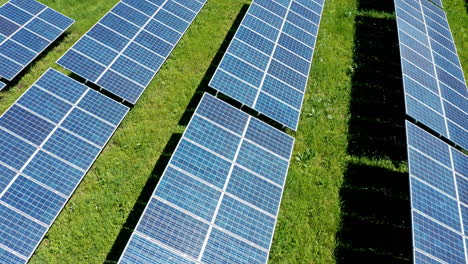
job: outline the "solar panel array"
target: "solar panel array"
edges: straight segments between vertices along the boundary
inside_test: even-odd
[[[457,263],[464,264],[468,263],[467,249],[468,229],[468,156],[457,150],[409,122],[406,123],[408,146],[408,154],[410,175],[413,231],[414,259],[415,263]]]
[[[4,89],[6,86],[6,84],[0,81],[0,91]]]
[[[406,110],[407,114],[457,144],[468,150],[468,125],[467,121],[468,105],[468,92],[465,79],[457,53],[445,12],[426,0],[395,0],[404,86],[405,90]]]
[[[209,85],[213,88],[229,96],[280,123],[296,131],[298,123],[307,82],[323,7],[324,0],[254,0],[243,20]]]
[[[6,79],[11,80],[17,75],[67,29],[75,22],[73,20],[42,4],[33,0],[11,0],[0,7],[0,75]]]
[[[133,234],[119,262],[122,263],[266,263],[275,225],[294,141],[292,137],[207,94],[205,94],[180,141]]]
[[[26,263],[54,220],[128,111],[127,107],[85,86],[54,70],[50,69],[13,104],[0,118],[0,190],[0,258],[2,263]]]
[[[206,0],[122,0],[80,39],[57,63],[106,90],[133,104],[137,101],[149,83],[171,52],[203,6]]]

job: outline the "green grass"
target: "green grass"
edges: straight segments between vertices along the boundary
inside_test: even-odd
[[[179,121],[186,111],[200,84],[205,86],[213,67],[212,63],[238,14],[249,0],[210,0],[139,101],[126,118],[66,206],[31,259],[31,263],[104,263],[119,234],[127,235],[132,231],[124,224],[136,202],[140,211],[144,203],[139,197],[144,187],[154,185],[164,168],[165,162],[184,127]],[[319,35],[310,78],[298,132],[294,134],[296,142],[270,257],[270,263],[336,263],[336,249],[343,248],[352,255],[356,246],[338,235],[346,224],[347,214],[344,210],[343,190],[347,190],[350,167],[357,166],[371,167],[397,173],[406,172],[406,163],[385,155],[362,155],[349,153],[350,141],[349,130],[354,113],[352,109],[356,86],[355,78],[356,72],[362,70],[363,65],[358,65],[356,54],[356,18],[374,18],[384,22],[392,20],[392,15],[380,10],[359,10],[358,0],[327,0]],[[99,0],[41,0],[47,5],[73,18],[76,22],[63,39],[26,70],[17,83],[7,91],[0,93],[0,113],[4,111],[43,73],[50,67],[66,72],[54,62],[118,1]],[[463,0],[445,0],[450,23],[466,75],[468,71],[468,16]],[[393,252],[379,249],[378,254],[383,255]],[[117,256],[111,254],[110,260],[115,260]],[[384,188],[375,192],[385,192]]]

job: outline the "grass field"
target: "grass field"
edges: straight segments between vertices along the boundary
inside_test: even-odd
[[[392,0],[327,0],[324,12],[299,129],[295,135],[296,143],[270,257],[270,263],[356,263],[368,261],[383,263],[410,263],[411,251],[406,157],[404,130],[404,113],[400,65]],[[31,259],[31,263],[114,263],[120,255],[174,148],[180,137],[191,114],[249,4],[247,0],[208,0],[207,4],[139,101],[126,118],[66,206]],[[64,71],[55,62],[66,50],[115,4],[118,0],[40,0],[45,4],[73,18],[76,22],[66,35],[36,61],[4,92],[0,92],[0,114],[6,109],[49,67]],[[468,9],[464,0],[444,0],[459,54],[467,77],[468,69]]]

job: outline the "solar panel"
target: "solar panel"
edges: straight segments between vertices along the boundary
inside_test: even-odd
[[[42,52],[53,42],[67,29],[75,22],[73,20],[42,4],[33,0],[11,0],[0,7],[0,75],[9,80],[12,80],[17,75]]]
[[[151,80],[157,72],[204,5],[206,0],[121,0],[66,53],[58,60],[59,64],[110,92],[133,104],[137,101]]]
[[[214,75],[209,86],[229,96],[280,123],[296,131],[298,123],[316,41],[324,0],[288,0],[278,1],[254,0],[246,14],[228,49]]]
[[[128,111],[128,108],[50,68],[46,73],[13,104],[0,118],[0,263],[26,263],[54,220]]]
[[[413,225],[413,236],[414,258],[415,263],[467,263],[468,259],[465,240],[468,234],[468,156],[450,146],[422,129],[407,121],[406,125],[408,146],[408,155],[410,175],[412,217]]]
[[[407,114],[457,144],[468,149],[468,125],[467,121],[468,105],[468,92],[464,76],[446,16],[444,11],[425,0],[395,0],[404,86],[405,92],[406,110]]]
[[[294,139],[286,134],[232,107],[210,95],[205,94],[180,141],[133,234],[119,262],[122,263],[266,263],[276,221],[293,145]]]
[[[6,84],[0,81],[0,91],[2,91],[6,86]]]

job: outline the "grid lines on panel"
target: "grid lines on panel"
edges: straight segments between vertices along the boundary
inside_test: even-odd
[[[468,114],[468,92],[465,79],[445,12],[426,0],[411,1],[407,0],[395,0],[396,11],[405,96],[407,114],[458,145],[468,149],[468,125],[466,121]]]
[[[468,173],[466,166],[468,160],[468,156],[457,150],[413,124],[407,121],[406,126],[408,145],[408,161],[410,173],[410,185],[413,232],[413,246],[415,254],[420,253],[427,256],[415,257],[415,263],[426,263],[425,259],[436,259],[448,263],[467,263],[466,241],[468,228],[468,205],[465,200],[468,189],[466,184]]]
[[[179,0],[159,0],[155,1],[145,0],[138,1],[130,0],[121,0],[67,52],[59,59],[57,63],[128,102],[135,104],[143,92],[202,8],[206,1],[198,0],[183,1]]]
[[[42,4],[33,0],[11,0],[0,7],[0,75],[6,79],[11,80],[16,76],[31,62],[74,23],[73,20]]]
[[[0,171],[2,175],[0,183],[0,218],[7,220],[1,220],[0,247],[5,253],[0,254],[0,262],[4,262],[16,255],[19,259],[17,263],[25,263],[29,258],[85,174],[127,113],[128,108],[60,73],[50,69],[42,76],[0,117],[0,140],[2,144],[0,151]]]
[[[254,0],[248,10],[209,85],[213,88],[233,98],[291,129],[296,130],[298,123],[314,50],[321,16],[323,9],[323,3],[313,0],[296,0],[276,1]]]
[[[121,258],[119,263],[134,263],[142,259],[150,259],[155,255],[163,258],[175,254],[176,263],[225,263],[233,261],[247,263],[266,263],[278,212],[288,166],[294,142],[293,138],[257,120],[210,95],[205,94],[173,154]],[[260,163],[250,162],[242,165],[240,160],[253,155],[270,157]],[[176,227],[184,222],[183,227]],[[243,146],[251,146],[244,150]]]

